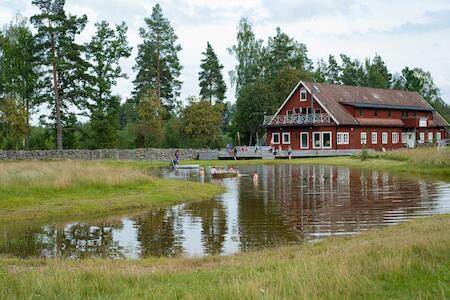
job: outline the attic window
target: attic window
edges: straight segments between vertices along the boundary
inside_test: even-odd
[[[300,89],[300,101],[307,101],[307,92],[305,88],[304,87]]]

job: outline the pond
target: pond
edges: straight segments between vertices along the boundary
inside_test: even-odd
[[[313,241],[330,236],[355,234],[371,228],[399,223],[416,217],[450,212],[450,184],[398,177],[385,172],[316,165],[253,165],[239,166],[242,177],[215,181],[207,176],[206,181],[218,182],[226,187],[227,192],[211,200],[150,210],[118,217],[50,223],[20,222],[0,226],[0,253],[22,257],[59,257],[76,259],[89,257],[138,259],[154,256],[199,256],[216,254],[225,255],[251,250]],[[198,181],[198,171],[177,171],[163,169],[153,171],[153,175],[169,178]],[[256,185],[250,176],[255,170],[260,176]]]

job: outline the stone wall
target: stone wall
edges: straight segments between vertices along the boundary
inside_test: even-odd
[[[142,148],[141,148],[139,149],[110,149],[88,150],[47,150],[25,151],[0,151],[0,160],[62,160],[66,159],[77,160],[94,160],[107,159],[130,160],[170,160],[174,158],[175,149]],[[180,159],[197,159],[199,154],[203,150],[195,149],[180,149]]]

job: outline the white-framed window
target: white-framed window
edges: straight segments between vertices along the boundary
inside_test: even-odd
[[[282,138],[283,144],[290,144],[290,133],[288,132],[283,132],[282,134]]]
[[[406,132],[402,132],[402,134],[401,139],[403,144],[407,143],[406,142],[407,137],[407,133]]]
[[[433,142],[433,132],[428,132],[428,140],[429,142]]]
[[[332,147],[332,136],[331,132],[322,132],[322,148],[327,149],[331,149]]]
[[[309,133],[307,132],[301,132],[300,135],[300,145],[301,149],[308,149],[309,147]]]
[[[377,144],[377,132],[372,132],[371,139],[372,144]]]
[[[316,149],[320,149],[321,147],[321,132],[313,132],[313,148]]]
[[[305,88],[304,87],[300,89],[300,101],[307,101],[307,92]]]
[[[365,132],[361,132],[360,137],[360,141],[362,145],[368,144],[367,143],[367,133]]]
[[[347,132],[338,132],[337,135],[337,144],[341,145],[345,144],[349,144],[349,133]]]
[[[424,132],[420,132],[419,135],[419,143],[424,143],[425,139],[425,133]]]
[[[398,143],[398,134],[397,132],[393,132],[392,135],[392,143],[394,144]]]
[[[388,133],[386,132],[382,132],[382,144],[387,144],[388,142]]]
[[[272,133],[272,137],[271,141],[273,141],[270,143],[275,144],[280,144],[280,133]]]
[[[436,141],[440,141],[441,139],[441,132],[436,132]]]

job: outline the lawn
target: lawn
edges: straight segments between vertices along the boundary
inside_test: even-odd
[[[89,298],[112,299],[263,299],[389,299],[449,299],[450,292],[450,215],[443,215],[411,221],[401,225],[372,230],[356,236],[331,238],[316,243],[241,254],[227,257],[183,258],[156,258],[139,261],[133,260],[60,260],[1,258],[0,263],[0,293],[4,298],[79,299]]]
[[[191,201],[205,200],[223,192],[224,188],[218,185],[206,184],[155,178],[148,175],[143,171],[125,166],[111,166],[105,162],[68,161],[50,162],[34,161],[32,162],[0,162],[0,222],[12,220],[46,218],[50,219],[94,215],[98,216],[121,211],[144,209],[159,206]]]

